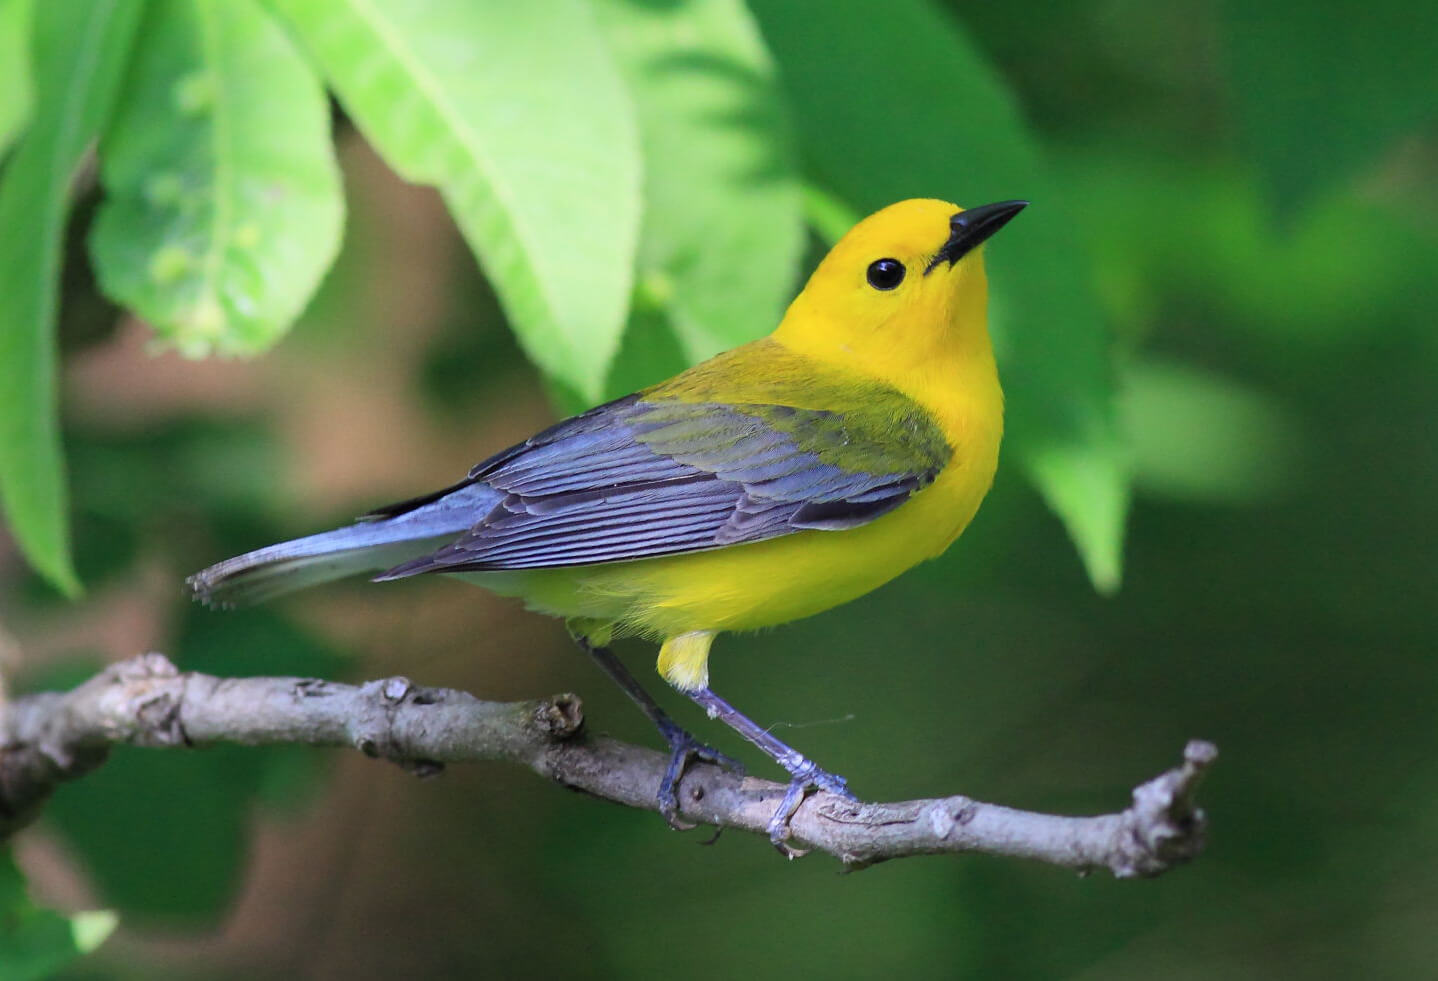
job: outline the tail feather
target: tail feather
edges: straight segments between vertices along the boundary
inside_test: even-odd
[[[195,597],[210,606],[228,607],[258,603],[298,589],[365,572],[380,571],[431,552],[481,520],[500,499],[499,493],[483,484],[465,484],[449,493],[389,517],[363,519],[352,525],[263,548],[223,561],[189,577],[186,582]]]

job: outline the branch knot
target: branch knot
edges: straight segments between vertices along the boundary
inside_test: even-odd
[[[1193,740],[1186,745],[1182,765],[1134,789],[1132,807],[1123,816],[1127,841],[1117,849],[1110,867],[1117,877],[1152,876],[1196,857],[1204,848],[1207,823],[1205,812],[1194,804],[1193,795],[1205,772],[1218,757],[1217,747],[1207,741]]]

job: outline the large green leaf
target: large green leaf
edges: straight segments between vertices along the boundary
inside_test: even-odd
[[[284,31],[252,0],[227,0],[223,3],[164,3],[152,5],[120,106],[102,145],[102,177],[107,193],[90,242],[101,285],[109,296],[145,317],[164,339],[187,355],[255,353],[271,345],[301,312],[338,250],[343,210],[339,176],[329,136],[329,107],[322,85]]]
[[[61,967],[97,947],[108,937],[118,923],[117,917],[109,911],[88,911],[69,916],[34,905],[27,895],[24,879],[9,853],[0,851],[0,977],[8,981],[42,981],[52,977]]]
[[[773,65],[746,7],[738,0],[705,0],[669,5],[630,0],[600,0],[595,9],[637,102],[644,159],[645,212],[639,254],[639,280],[644,298],[663,309],[688,359],[694,362],[765,334],[775,326],[792,291],[804,237],[791,135]]]
[[[1234,100],[1243,137],[1264,177],[1270,198],[1285,215],[1333,183],[1354,175],[1424,123],[1438,118],[1438,14],[1427,0],[1270,0],[1260,3],[1231,0],[1223,5]]]
[[[0,160],[27,121],[33,100],[33,88],[30,75],[30,30],[32,10],[32,0],[0,0]]]
[[[1021,460],[1047,501],[1065,522],[1097,587],[1115,588],[1120,576],[1123,521],[1128,502],[1128,479],[1114,419],[1110,339],[1090,283],[1087,262],[1070,225],[1062,190],[1047,172],[1006,87],[951,20],[921,0],[896,0],[878,9],[862,0],[835,0],[821,8],[778,0],[755,0],[751,5],[783,69],[803,152],[818,184],[862,215],[904,197],[940,197],[971,205],[1007,198],[1028,198],[1035,203],[988,247],[993,288],[990,317],[1008,400],[1008,448]]]
[[[33,125],[6,168],[0,186],[0,334],[0,499],[14,536],[29,561],[61,590],[74,594],[80,588],[69,561],[65,485],[57,416],[55,319],[58,276],[72,178],[109,113],[141,10],[138,0],[48,0],[36,7],[34,25],[35,108]]]
[[[346,0],[322,5],[300,0],[272,0],[319,62],[347,110],[390,165],[408,180],[438,186],[490,279],[526,351],[540,366],[593,400],[598,397],[622,330],[630,293],[640,219],[638,132],[633,104],[601,35],[591,6],[578,0],[492,5],[459,0]]]

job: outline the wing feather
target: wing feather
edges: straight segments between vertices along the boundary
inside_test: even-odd
[[[469,477],[505,495],[453,544],[384,573],[383,580],[434,571],[530,569],[621,561],[759,541],[805,529],[843,530],[876,519],[928,484],[949,459],[950,449],[931,418],[897,393],[887,390],[879,409],[845,414],[780,404],[699,402],[631,395],[564,422],[474,467]]]

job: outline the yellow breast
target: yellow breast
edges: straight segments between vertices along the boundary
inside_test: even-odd
[[[924,402],[941,424],[954,450],[951,460],[930,485],[889,514],[858,528],[840,531],[804,531],[766,541],[682,555],[599,565],[519,572],[473,574],[473,580],[502,594],[522,596],[531,608],[553,615],[614,623],[619,631],[659,639],[693,631],[747,630],[776,625],[827,610],[871,591],[918,563],[942,553],[969,523],[990,485],[995,471],[1002,428],[1002,397],[991,359],[967,362],[960,372],[948,365],[947,377],[936,380]]]

